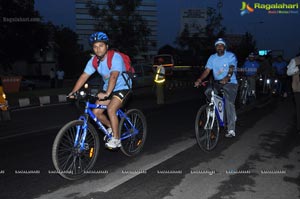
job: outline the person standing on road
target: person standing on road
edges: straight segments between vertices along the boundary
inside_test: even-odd
[[[295,102],[296,108],[296,125],[298,133],[300,133],[300,52],[295,58],[291,59],[291,60],[287,67],[287,75],[292,76],[292,87],[294,95]]]
[[[64,75],[65,75],[63,70],[60,66],[56,73],[57,78],[58,82],[58,88],[62,88],[63,86]]]
[[[225,41],[220,37],[215,43],[216,53],[210,56],[205,67],[205,70],[195,83],[195,86],[199,86],[204,79],[208,76],[211,70],[213,71],[213,76],[216,81],[221,84],[215,84],[215,88],[218,90],[223,87],[224,92],[224,96],[226,101],[225,104],[225,108],[227,123],[228,130],[225,135],[227,137],[234,137],[236,134],[235,128],[236,126],[236,118],[235,101],[237,93],[238,87],[237,79],[235,73],[237,65],[237,61],[236,57],[233,53],[226,50],[226,45]],[[208,88],[205,92],[208,96],[212,88]]]
[[[158,60],[159,64],[157,67],[154,79],[154,81],[156,85],[156,90],[157,104],[162,105],[160,104],[164,104],[164,98],[165,80],[165,68],[163,66],[164,61],[163,58],[160,57]]]
[[[122,72],[126,72],[125,64],[122,57],[119,53],[115,52],[112,58],[111,63],[111,68],[109,69],[107,62],[107,58],[109,38],[105,33],[101,32],[95,32],[90,36],[89,41],[93,49],[95,55],[89,60],[83,72],[77,81],[72,91],[68,96],[72,96],[75,92],[79,90],[93,73],[97,72],[101,75],[104,82],[103,91],[98,94],[96,104],[106,105],[109,121],[107,117],[104,113],[105,109],[94,109],[93,112],[97,117],[104,125],[108,127],[108,133],[112,132],[113,137],[104,145],[109,148],[114,148],[121,147],[120,135],[118,129],[119,124],[119,120],[116,114],[117,110],[122,107],[123,103],[129,94],[132,86],[132,81],[128,81],[122,76],[125,75],[128,79],[128,74]],[[93,65],[93,61],[96,57],[98,67],[96,69]]]
[[[50,84],[50,88],[55,88],[55,79],[56,75],[54,69],[55,68],[51,68],[50,73],[49,71]]]

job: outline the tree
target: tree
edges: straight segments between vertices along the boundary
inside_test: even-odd
[[[214,51],[213,45],[212,45],[216,38],[221,37],[225,34],[225,29],[220,22],[224,19],[223,18],[220,14],[217,14],[215,9],[213,8],[207,8],[207,24],[203,31],[203,29],[199,29],[198,33],[191,35],[188,26],[186,25],[184,29],[178,37],[176,38],[175,43],[178,44],[181,49],[181,50],[185,51],[184,54],[190,54],[189,58],[187,59],[192,60],[190,59],[195,60],[194,63],[197,64],[201,63],[207,57]],[[203,34],[204,31],[204,36]]]
[[[181,32],[179,37],[177,37],[175,43],[179,45],[182,49],[189,48],[189,46],[191,38],[190,32],[187,24],[185,24],[185,26],[182,32]]]
[[[256,41],[254,39],[252,34],[248,32],[246,32],[243,36],[241,41],[239,45],[235,50],[235,53],[239,60],[239,64],[240,63],[242,64],[251,52],[256,52],[257,50],[256,45]]]
[[[78,36],[75,32],[70,29],[66,27],[61,27],[52,25],[53,35],[53,39],[55,43],[55,49],[57,56],[58,65],[62,67],[67,75],[72,76],[77,75],[82,72],[83,68],[88,60],[89,60],[89,56],[88,54],[83,52],[77,42],[78,40]]]
[[[208,8],[207,13],[207,25],[205,28],[205,33],[208,40],[205,41],[209,42],[209,46],[210,45],[217,39],[215,38],[223,37],[225,34],[226,28],[222,26],[221,21],[222,23],[223,18],[221,14],[217,14],[216,9],[212,8]]]
[[[169,45],[166,45],[162,47],[158,50],[158,54],[168,54],[175,55],[176,53],[176,49],[173,47]]]
[[[129,1],[119,0],[108,0],[107,5],[100,9],[97,4],[90,1],[87,3],[87,7],[89,7],[89,12],[92,17],[98,22],[95,26],[95,30],[100,30],[107,33],[110,39],[110,46],[118,49],[130,55],[135,55],[142,52],[146,52],[148,48],[149,42],[150,30],[147,26],[146,21],[139,15],[137,11],[137,7],[141,5],[141,0],[133,0]]]
[[[38,12],[34,10],[34,0],[1,0],[0,7],[0,19],[2,22],[0,28],[0,66],[5,69],[13,63],[18,60],[24,60],[31,61],[35,52],[44,47],[47,46],[48,36],[48,32],[46,26],[40,22],[41,18]]]

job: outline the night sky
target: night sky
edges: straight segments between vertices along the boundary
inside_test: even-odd
[[[261,9],[255,9],[254,12],[241,16],[242,1],[223,1],[221,12],[224,18],[223,24],[227,29],[227,33],[244,33],[247,31],[254,35],[259,49],[284,50],[284,55],[286,59],[288,59],[296,55],[300,50],[300,41],[299,37],[300,33],[300,3],[298,0],[290,1],[280,1],[275,0],[261,1],[248,0],[247,2],[252,8],[256,2],[257,3],[299,3],[299,7],[296,14],[268,14],[268,11]],[[216,8],[218,0],[203,0],[199,1],[191,0],[157,0],[158,12],[158,46],[160,47],[166,44],[174,45],[174,41],[180,29],[180,10],[186,8],[202,8],[208,6]],[[57,25],[61,24],[75,30],[75,9],[74,0],[54,0],[48,1],[40,0],[36,0],[36,8],[44,18],[44,22],[49,20]]]

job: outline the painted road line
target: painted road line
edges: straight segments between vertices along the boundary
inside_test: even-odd
[[[22,133],[18,133],[11,135],[4,136],[0,136],[0,140],[11,139],[9,138],[14,138],[18,137],[23,136],[34,134],[39,134],[37,135],[44,134],[47,130],[47,132],[53,130],[62,128],[63,125],[55,125],[57,126],[53,126],[37,130],[33,130],[28,132]],[[58,134],[58,131],[57,132]]]
[[[111,173],[109,173],[103,178],[97,179],[99,180],[88,181],[76,185],[72,185],[58,190],[51,193],[39,196],[40,199],[64,198],[68,198],[71,194],[74,197],[82,197],[87,195],[91,193],[100,192],[107,192],[135,177],[143,174],[152,168],[171,158],[180,153],[195,145],[196,143],[195,139],[182,138],[181,140],[171,145],[166,149],[155,154],[143,155],[136,161],[116,170]]]

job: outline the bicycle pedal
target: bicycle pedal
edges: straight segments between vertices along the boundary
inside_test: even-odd
[[[113,148],[111,147],[106,147],[108,150],[113,151],[117,151],[120,147]]]

